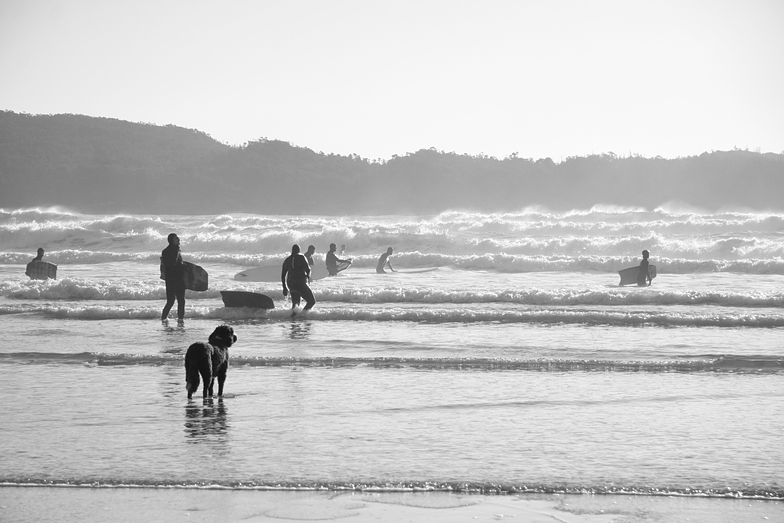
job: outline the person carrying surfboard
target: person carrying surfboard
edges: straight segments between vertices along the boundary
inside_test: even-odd
[[[335,252],[337,248],[335,243],[331,243],[329,251],[326,255],[326,266],[329,276],[337,276],[340,271],[347,269],[352,260],[348,259],[346,260],[337,258]]]
[[[393,252],[393,248],[389,247],[387,251],[380,256],[377,266],[376,270],[378,274],[382,274],[386,273],[384,269],[387,265],[392,272],[397,272],[392,266],[389,257]]]
[[[185,295],[184,268],[180,250],[180,238],[174,233],[170,233],[167,238],[169,245],[162,251],[161,258],[162,270],[166,286],[166,303],[162,311],[161,320],[166,321],[176,298],[178,305],[177,317],[179,322],[184,319],[185,307]]]
[[[637,280],[637,285],[640,287],[646,286],[646,279],[647,281],[647,286],[650,286],[652,282],[649,272],[649,250],[643,250],[642,253],[643,258],[639,266],[639,270]]]
[[[282,265],[281,280],[284,297],[291,293],[292,309],[296,308],[300,303],[301,298],[305,298],[306,304],[303,308],[303,312],[309,310],[315,305],[316,301],[311,289],[308,285],[311,270],[308,261],[300,252],[300,247],[296,244],[292,246],[291,255],[285,259]]]
[[[56,272],[52,273],[51,266],[56,270],[56,266],[42,261],[45,252],[43,248],[37,248],[37,256],[34,258],[27,264],[25,274],[32,279],[42,279],[55,278]],[[41,268],[42,264],[45,268]],[[35,262],[42,262],[40,264]]]

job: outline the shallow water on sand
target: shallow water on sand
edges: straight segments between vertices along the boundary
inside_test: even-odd
[[[742,224],[761,223],[758,236],[717,231],[716,221],[735,228],[739,218],[714,216],[708,233],[701,233],[698,219],[681,221],[677,236],[663,231],[647,239],[660,247],[659,274],[650,288],[619,288],[616,270],[634,262],[624,255],[626,227],[639,228],[640,213],[605,218],[607,227],[569,225],[561,237],[540,231],[533,237],[520,216],[508,220],[502,242],[490,245],[486,230],[454,233],[462,215],[444,215],[423,225],[399,224],[415,248],[396,251],[397,267],[441,266],[435,272],[375,275],[373,227],[390,227],[390,217],[353,224],[356,264],[341,276],[313,282],[317,308],[292,319],[277,283],[237,283],[233,274],[279,256],[260,229],[254,229],[261,254],[235,239],[238,217],[144,219],[130,216],[124,241],[91,238],[101,249],[50,251],[58,265],[58,280],[39,282],[22,278],[24,233],[6,232],[0,272],[0,307],[6,340],[0,349],[0,369],[6,378],[6,406],[0,431],[0,479],[3,483],[259,487],[394,488],[440,488],[476,492],[625,492],[782,498],[784,411],[784,337],[784,267],[778,217],[746,215]],[[224,321],[238,333],[224,398],[186,400],[182,356],[190,343],[204,341]],[[210,274],[210,290],[188,293],[186,322],[159,322],[164,293],[157,266],[161,239],[170,228],[183,230],[185,258],[199,262]],[[269,294],[278,308],[269,311],[223,307],[219,290],[245,290]],[[92,224],[73,228],[74,236],[101,236]],[[147,228],[144,234],[133,232],[141,221]],[[569,221],[570,216],[555,216],[553,223]],[[502,244],[515,254],[499,253]],[[241,252],[226,254],[229,244]]]

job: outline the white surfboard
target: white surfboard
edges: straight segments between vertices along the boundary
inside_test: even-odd
[[[403,274],[412,274],[430,272],[437,270],[438,270],[438,267],[429,267],[431,268],[411,269],[405,269],[395,270],[394,272],[400,273]]]
[[[280,264],[270,265],[255,268],[240,272],[234,276],[234,280],[238,281],[257,282],[281,282],[282,262]],[[311,280],[317,280],[322,279],[328,276],[327,268],[322,264],[317,263],[311,267]]]
[[[634,267],[629,268],[619,271],[618,273],[621,279],[619,283],[619,286],[629,285],[633,284],[637,285],[637,278],[639,274],[639,265]],[[649,274],[652,279],[656,277],[657,273],[655,265],[649,265]]]

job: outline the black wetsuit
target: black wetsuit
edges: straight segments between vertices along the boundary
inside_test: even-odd
[[[637,281],[637,286],[646,286],[649,278],[649,263],[648,259],[643,259],[640,264],[638,276]]]
[[[301,254],[293,254],[285,259],[282,266],[281,278],[284,289],[287,287],[291,295],[293,307],[299,305],[301,297],[305,299],[306,303],[302,310],[307,310],[313,307],[316,302],[314,295],[308,285],[308,279],[310,275],[310,267],[307,259]]]
[[[337,258],[333,251],[329,251],[326,255],[326,267],[330,276],[336,276],[338,273],[338,263],[345,263],[348,261]]]
[[[176,299],[178,304],[178,319],[182,320],[184,318],[185,306],[185,296],[184,267],[180,251],[179,246],[170,244],[162,252],[161,256],[165,271],[166,293],[167,300],[164,308],[162,312],[162,319],[166,319]]]

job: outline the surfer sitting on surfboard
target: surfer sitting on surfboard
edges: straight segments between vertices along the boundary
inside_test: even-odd
[[[397,272],[392,266],[389,257],[393,252],[393,248],[389,247],[385,253],[381,255],[378,261],[377,267],[376,269],[377,273],[381,274],[385,273],[384,266],[388,266],[391,271]]]
[[[337,276],[338,272],[342,271],[348,268],[348,264],[352,263],[350,259],[345,260],[337,258],[335,254],[336,248],[336,244],[332,243],[331,242],[329,251],[326,256],[326,266],[329,276]]]
[[[292,246],[292,254],[284,260],[282,267],[281,278],[284,298],[290,291],[293,309],[298,306],[301,298],[305,298],[306,304],[303,310],[309,310],[314,306],[316,301],[311,289],[308,286],[311,270],[307,260],[300,252],[300,247],[296,244]]]
[[[643,250],[642,253],[643,258],[639,266],[639,270],[638,274],[637,285],[640,287],[646,286],[646,279],[647,281],[647,286],[650,286],[652,282],[649,272],[649,250]]]

